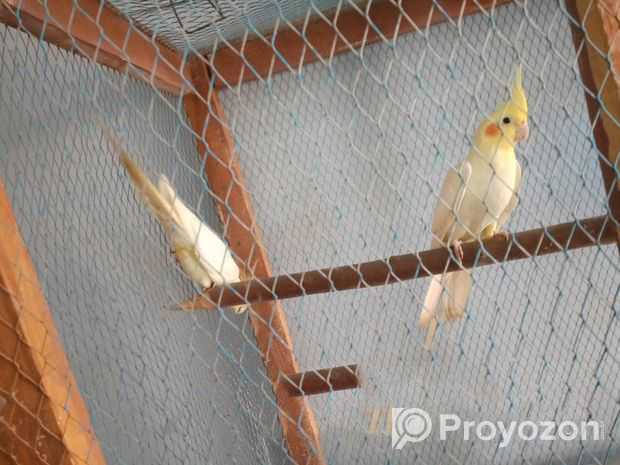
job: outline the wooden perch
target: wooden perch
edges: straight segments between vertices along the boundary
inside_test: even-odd
[[[189,310],[211,309],[215,306],[226,307],[242,304],[300,297],[308,295],[386,285],[460,269],[460,265],[451,258],[451,253],[446,247],[422,252],[389,257],[380,260],[325,269],[258,279],[232,284],[228,286],[215,286],[194,299],[180,304],[179,308]],[[463,243],[464,256],[462,267],[484,266],[590,246],[607,244],[615,242],[615,225],[606,215],[512,234],[508,240],[499,236],[479,242]]]
[[[332,368],[304,372],[287,375],[283,375],[280,382],[285,388],[291,396],[306,396],[342,390],[361,388],[361,381],[357,364]]]
[[[296,70],[305,65],[321,59],[329,61],[332,56],[355,50],[377,42],[388,40],[400,35],[452,20],[457,21],[464,16],[482,12],[503,4],[509,4],[511,0],[384,0],[376,2],[368,2],[368,9],[364,4],[338,11],[325,17],[319,17],[308,24],[300,25],[296,29],[286,26],[266,36],[247,40],[235,47],[226,47],[218,49],[208,60],[216,78],[215,87],[235,86],[243,82],[267,78],[277,73],[288,70]]]

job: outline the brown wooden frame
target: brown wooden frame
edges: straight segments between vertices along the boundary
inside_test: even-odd
[[[295,26],[286,26],[263,37],[253,38],[233,46],[219,48],[209,59],[209,65],[214,74],[216,88],[236,86],[244,82],[268,78],[274,74],[288,70],[298,70],[304,65],[320,60],[329,61],[333,56],[409,33],[451,20],[457,21],[464,16],[477,13],[508,3],[512,0],[385,0],[378,2],[371,2],[366,10],[361,10],[358,6],[336,11],[326,16],[319,16],[306,23]]]
[[[53,464],[77,465],[81,464],[104,465],[104,458],[90,422],[87,411],[68,363],[50,312],[39,284],[35,269],[19,233],[18,227],[3,185],[0,180],[0,396],[3,400],[0,406],[0,462],[4,464],[36,465]]]
[[[197,93],[184,95],[184,105],[190,125],[195,134],[199,154],[205,161],[205,176],[215,197],[217,210],[226,237],[233,253],[242,262],[246,273],[264,277],[271,276],[272,272],[258,227],[223,110],[216,92],[210,85],[210,78],[205,61],[199,57],[190,63],[190,74]],[[266,372],[273,386],[284,436],[287,442],[290,456],[298,464],[324,464],[323,455],[314,416],[307,400],[293,395],[278,381],[283,373],[297,373],[299,369],[293,351],[285,314],[279,303],[264,303],[251,306],[250,317],[257,344],[265,365]]]
[[[43,3],[39,0],[0,0],[0,22],[26,31],[36,37],[42,37],[48,42],[118,71],[126,71],[132,76],[145,81],[164,91],[177,95],[182,94],[188,81],[184,76],[182,58],[129,23],[111,8],[95,0],[53,0]]]
[[[616,242],[620,253],[620,181],[616,175],[618,168],[618,155],[620,151],[620,31],[618,19],[620,12],[620,0],[566,0],[567,11],[571,17],[571,28],[582,82],[585,88],[585,95],[596,147],[599,153],[599,162],[610,213],[616,224]]]

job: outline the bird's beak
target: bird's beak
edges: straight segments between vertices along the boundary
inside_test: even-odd
[[[518,141],[527,140],[529,136],[529,127],[527,121],[524,123],[516,126],[515,141],[518,142]]]

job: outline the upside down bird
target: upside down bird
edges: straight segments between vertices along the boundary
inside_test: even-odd
[[[170,241],[171,247],[182,269],[192,281],[204,288],[209,288],[215,284],[221,285],[242,281],[240,270],[232,256],[229,247],[209,226],[204,223],[181,201],[165,175],[161,174],[156,187],[131,158],[118,139],[105,125],[103,131],[133,184],[141,200],[161,225]],[[238,314],[246,310],[247,305],[241,305],[233,308]]]
[[[450,169],[445,179],[436,205],[432,223],[432,248],[451,247],[458,262],[464,257],[461,243],[489,238],[498,234],[508,237],[500,228],[517,205],[517,194],[521,179],[521,169],[514,150],[516,142],[527,139],[529,132],[527,118],[527,102],[521,80],[521,67],[515,73],[510,99],[498,105],[494,112],[485,117],[476,131],[465,161]],[[461,270],[433,276],[425,298],[419,321],[420,327],[427,328],[426,349],[431,347],[438,321],[453,322],[463,317],[472,286],[471,270]]]

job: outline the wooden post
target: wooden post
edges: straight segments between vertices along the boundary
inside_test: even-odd
[[[318,18],[307,24],[302,24],[295,28],[287,26],[264,37],[254,38],[243,42],[234,47],[224,47],[219,49],[210,57],[209,64],[216,78],[215,88],[233,86],[260,78],[265,79],[277,73],[288,70],[299,70],[303,65],[320,60],[329,61],[332,56],[352,51],[368,45],[451,20],[457,21],[464,16],[482,12],[510,2],[510,0],[384,0],[365,3]]]
[[[511,234],[508,240],[501,236],[463,244],[464,257],[461,265],[457,263],[447,248],[432,249],[421,252],[389,257],[374,261],[245,281],[224,286],[215,286],[194,299],[180,304],[179,308],[189,310],[211,309],[216,305],[225,307],[248,303],[264,302],[332,292],[387,285],[457,270],[489,265],[585,247],[615,243],[615,225],[609,217],[602,216]]]
[[[620,149],[620,31],[618,19],[620,12],[620,0],[566,0],[566,8],[569,15],[574,44],[578,57],[578,63],[582,82],[584,86],[586,101],[592,126],[592,130],[608,202],[609,211],[616,224],[616,241],[620,253],[620,181],[618,177],[618,156]]]
[[[242,262],[247,272],[252,272],[257,276],[270,276],[272,272],[255,219],[251,202],[244,184],[244,180],[222,108],[215,90],[211,88],[209,75],[203,58],[196,58],[190,65],[192,84],[199,94],[187,94],[183,100],[189,123],[195,134],[200,157],[205,160],[205,176],[216,199],[216,206],[227,239],[233,253]],[[323,464],[322,450],[314,417],[307,400],[291,395],[278,381],[282,373],[295,373],[299,371],[293,352],[287,323],[282,307],[276,303],[262,303],[252,306],[250,316],[257,344],[265,364],[266,371],[273,386],[283,433],[289,449],[289,454],[297,464]]]
[[[280,381],[292,396],[307,396],[337,391],[341,390],[354,389],[361,387],[361,382],[357,365],[349,365],[332,368],[323,369],[291,374],[282,376]]]
[[[95,62],[122,72],[127,71],[130,75],[147,82],[167,92],[177,95],[182,93],[186,82],[182,73],[183,64],[180,56],[148,36],[131,24],[100,0],[0,0],[0,22],[26,31],[36,37],[41,38],[55,45],[91,59]]]
[[[26,465],[52,464],[75,465],[104,465],[104,459],[88,417],[87,411],[69,366],[45,299],[41,291],[34,267],[20,236],[15,219],[3,186],[0,181],[0,463]]]

